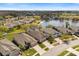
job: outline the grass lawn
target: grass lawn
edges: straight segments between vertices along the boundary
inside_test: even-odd
[[[53,40],[55,39],[51,37],[49,39],[48,37],[48,42],[51,44],[57,41]]]
[[[74,49],[78,47],[79,47],[79,45],[75,45],[77,46],[71,47]]]
[[[27,50],[22,52],[22,55],[24,56],[27,55],[25,56],[30,56],[34,55],[37,51],[32,48],[31,48]]]
[[[75,54],[71,53],[68,55],[66,56],[77,56]]]
[[[75,38],[71,35],[66,34],[62,34],[60,38],[61,40],[66,41],[73,40],[69,38]]]
[[[40,54],[38,53],[34,56],[40,56]]]
[[[45,48],[46,46],[44,44],[40,43],[39,45],[41,48]]]
[[[15,34],[20,33],[25,31],[21,29],[20,30],[16,30],[13,32],[8,33],[5,37],[11,41],[12,41],[12,40],[15,35]]]
[[[45,51],[48,51],[49,49],[50,48],[45,48]]]
[[[68,53],[68,51],[64,51],[57,56],[63,56]]]
[[[79,51],[79,47],[75,50],[78,51]]]
[[[79,51],[79,46],[74,49],[77,51]]]

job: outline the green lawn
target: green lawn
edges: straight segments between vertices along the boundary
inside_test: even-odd
[[[73,48],[77,51],[79,51],[79,45],[75,46]]]
[[[74,40],[69,38],[75,38],[71,35],[65,34],[62,34],[60,38],[61,40],[65,41]]]
[[[16,30],[13,32],[8,33],[5,37],[11,41],[12,41],[13,37],[18,33],[24,32],[24,30],[23,30],[19,29],[21,30]]]
[[[45,51],[48,51],[49,49],[50,48],[45,48]]]
[[[37,51],[32,48],[31,48],[27,50],[22,52],[22,55],[24,56],[27,55],[25,56],[30,56],[34,55]]]
[[[12,41],[14,36],[16,35],[14,34],[9,34],[11,33],[8,34],[5,36],[8,40]]]
[[[57,41],[53,40],[55,39],[51,37],[49,39],[48,37],[48,42],[51,44]]]
[[[79,51],[79,48],[77,48],[76,51]]]
[[[71,47],[74,49],[78,47],[79,47],[79,45],[75,45],[77,46]]]
[[[68,51],[64,51],[57,56],[63,56],[68,53]]]
[[[41,48],[45,48],[46,46],[44,44],[40,43],[39,45]]]
[[[75,54],[71,53],[68,55],[66,56],[77,56]]]
[[[34,56],[40,56],[40,54],[38,53]]]

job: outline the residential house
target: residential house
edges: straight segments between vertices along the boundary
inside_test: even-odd
[[[41,30],[45,33],[49,35],[49,36],[56,37],[60,36],[60,33],[55,30],[51,28],[42,28]]]
[[[75,27],[77,26],[73,27],[75,26],[71,27],[70,29],[72,32],[72,34],[78,34],[79,30],[79,27]]]
[[[47,36],[47,35],[43,33],[43,32],[39,30],[40,29],[36,27],[32,27],[28,29],[27,32],[28,34],[35,38],[38,42],[42,42],[46,40]]]
[[[13,43],[6,39],[1,39],[0,42],[0,55],[5,56],[16,56],[20,55],[20,49],[15,45]]]
[[[36,45],[37,43],[37,42],[34,38],[27,34],[23,33],[21,33],[17,34],[14,38],[13,41],[18,47],[20,45],[25,48],[32,47]]]
[[[56,28],[58,32],[66,34],[69,33],[71,33],[71,30],[67,29],[69,28],[61,27],[54,27]]]

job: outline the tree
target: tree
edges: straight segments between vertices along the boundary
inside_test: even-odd
[[[40,20],[42,18],[39,16],[34,16],[35,20]]]
[[[0,20],[1,20],[5,17],[2,16],[0,16]]]
[[[0,33],[0,38],[4,37],[3,36],[3,33],[1,31]]]
[[[7,16],[4,17],[6,18],[12,18],[14,16],[9,15]]]
[[[7,32],[9,29],[5,26],[0,26],[0,31],[3,32]]]

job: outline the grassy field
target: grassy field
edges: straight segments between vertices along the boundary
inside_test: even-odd
[[[71,53],[68,55],[66,56],[77,56],[75,54]]]
[[[71,47],[77,51],[79,51],[79,45],[75,45],[77,46]]]
[[[48,37],[48,42],[51,44],[57,41],[53,40],[55,39],[51,37],[49,39]]]
[[[40,56],[40,54],[38,53],[34,56]]]
[[[32,48],[31,48],[27,50],[22,52],[22,55],[24,56],[27,55],[25,56],[30,56],[34,55],[37,51]]]
[[[44,44],[40,43],[39,45],[41,48],[45,48],[46,46]]]
[[[68,51],[64,51],[57,56],[63,56],[68,53]]]
[[[79,51],[79,47],[75,50],[78,51]]]
[[[50,48],[45,48],[45,51],[48,51],[49,49]]]
[[[75,45],[77,46],[71,47],[74,49],[78,47],[79,47],[79,45]]]
[[[18,33],[25,32],[25,30],[19,29],[20,30],[16,30],[13,32],[8,33],[5,37],[11,41],[12,41],[13,37]]]
[[[72,40],[72,38],[75,38],[71,35],[66,34],[62,34],[61,37],[59,37],[61,40],[66,41]],[[71,39],[70,40],[70,38],[71,38]]]

